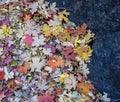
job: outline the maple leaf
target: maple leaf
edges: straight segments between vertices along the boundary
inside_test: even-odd
[[[84,75],[78,73],[77,76],[77,80],[81,82],[85,81],[85,79],[86,79]]]
[[[40,28],[39,28],[37,24],[36,26],[36,23],[32,20],[27,20],[25,24],[24,30],[26,35],[27,34],[34,36],[38,36],[38,35],[40,32]]]
[[[61,22],[59,20],[57,15],[54,15],[53,18],[53,20],[50,19],[48,22],[49,26],[56,26],[61,24]]]
[[[62,51],[62,53],[65,57],[67,60],[75,60],[76,56],[73,52],[73,47],[71,46],[66,46]]]
[[[50,10],[53,10],[51,11],[56,12],[56,8],[57,10],[56,6],[56,2],[52,2],[54,3],[50,4]]]
[[[52,53],[55,53],[56,51],[56,47],[55,49],[54,45],[50,44],[47,44],[43,47],[48,48],[50,48]]]
[[[44,102],[44,96],[38,96],[38,102]]]
[[[79,92],[82,94],[86,95],[93,90],[95,90],[93,85],[89,83],[81,82],[83,83],[78,83],[77,86],[78,93]]]
[[[7,56],[4,60],[4,63],[7,64],[8,64],[12,61],[12,57],[11,56]]]
[[[7,67],[4,67],[5,77],[4,75],[5,80],[6,80],[14,78],[14,72],[13,71],[9,72]]]
[[[39,49],[37,47],[33,47],[31,50],[31,54],[34,55],[38,54],[37,53],[37,49]]]
[[[90,72],[88,67],[87,69],[87,64],[82,60],[80,58],[79,63],[78,71],[81,73],[87,78],[87,76]],[[78,59],[78,58],[77,57],[77,59]]]
[[[46,24],[44,24],[43,28],[43,32],[46,38],[47,37],[51,35],[50,26]]]
[[[34,95],[31,99],[32,102],[38,102],[38,96],[36,95]],[[39,98],[41,101],[40,97]]]
[[[71,61],[67,60],[65,62],[65,66],[66,66],[68,71],[72,71],[73,69],[73,67]]]
[[[37,56],[33,57],[32,58],[32,62],[30,63],[31,71],[31,72],[35,71],[40,72],[41,69],[44,65],[45,67],[46,59],[43,57],[41,57],[41,58]]]
[[[108,98],[108,94],[104,92],[104,94],[100,99],[105,102],[111,102],[111,100],[112,99]]]
[[[78,48],[74,50],[74,54],[75,53],[81,57],[83,59],[81,60],[88,61],[89,61],[89,57],[90,57],[92,53],[92,49],[90,48],[86,45],[85,46],[79,47]]]
[[[38,2],[34,2],[30,4],[29,5],[30,11],[33,15],[37,10],[38,6]]]
[[[59,98],[58,101],[61,102],[74,102],[70,99],[72,98],[67,97],[67,90],[63,90],[65,91],[60,95],[59,94]]]
[[[84,22],[81,27],[79,26],[77,27],[77,31],[78,35],[82,35],[80,34],[85,35],[87,30],[87,26]]]
[[[43,94],[42,96],[38,96],[38,102],[54,102],[53,97],[48,93]]]
[[[52,73],[52,68],[48,66],[47,65],[44,69],[49,73]]]
[[[52,35],[56,36],[60,34],[62,32],[63,32],[64,29],[63,28],[61,25],[58,25],[53,27],[52,26],[51,31]]]
[[[59,36],[60,36],[60,40],[61,38],[65,43],[66,41],[70,42],[71,37],[69,32],[65,29],[65,30],[62,31]]]
[[[28,47],[32,46],[33,41],[32,36],[31,36],[27,34],[26,36],[25,34],[25,40],[24,38],[22,42],[28,46]]]
[[[51,78],[52,78],[56,81],[54,82],[59,82],[58,76],[59,77],[61,75],[61,71],[60,68],[57,68],[55,72],[51,73]]]
[[[31,20],[31,16],[29,15],[25,15],[24,19],[23,17],[24,21],[25,22],[27,22],[30,18]]]
[[[51,56],[52,55],[51,50],[51,48],[43,48],[43,51],[44,55],[48,55]]]
[[[72,35],[74,35],[76,32],[76,30],[72,28],[68,27],[65,29]]]
[[[13,90],[14,91],[18,88],[20,87],[14,82],[16,81],[13,80],[9,80],[7,84],[7,86],[8,88]]]
[[[46,64],[46,65],[51,67],[53,71],[55,71],[57,67],[65,68],[64,67],[64,61],[61,57],[57,56],[51,56],[53,57],[49,57],[49,59]]]
[[[32,44],[32,46],[38,47],[38,46],[46,44],[45,43],[45,37],[42,35],[34,37],[33,36],[33,40],[34,40]]]
[[[86,34],[84,40],[85,38],[85,43],[88,44],[94,39],[94,35],[89,29]]]
[[[11,34],[13,34],[13,31],[11,27],[6,25],[3,25],[2,28],[2,34],[6,37],[7,37]]]
[[[65,89],[71,90],[72,88],[76,89],[76,86],[78,82],[76,80],[75,76],[72,74],[70,74],[70,76],[64,79]]]
[[[43,15],[44,18],[48,18],[50,15],[48,13],[48,8],[49,2],[44,2],[44,0],[40,0],[38,1],[39,5],[40,6],[38,6],[40,10],[39,11],[40,14]]]
[[[74,41],[74,47],[76,48],[80,46],[81,44],[82,46],[83,41],[84,40],[78,37],[80,36],[77,36]]]
[[[68,91],[70,92],[65,94],[65,95],[70,98],[73,99],[79,99],[83,97],[76,91]],[[75,100],[75,102],[76,102],[76,101]]]
[[[19,28],[16,32],[16,35],[18,39],[22,38],[24,35],[24,30],[20,28],[20,30]]]
[[[20,57],[18,60],[25,61],[29,61],[31,59],[31,55],[29,51],[27,50],[23,52],[19,51]],[[16,53],[18,54],[18,50]]]
[[[28,62],[24,62],[24,65],[23,66],[19,64],[18,65],[18,72],[21,73],[25,73],[25,75],[30,68],[30,66]]]
[[[59,75],[59,79],[60,83],[63,83],[66,77],[67,78],[70,76],[66,73]]]
[[[44,91],[42,90],[47,90],[49,88],[48,83],[46,80],[42,80],[42,83],[37,83],[37,87],[41,90]]]
[[[66,17],[69,15],[69,11],[68,13],[65,9],[63,12],[60,12],[58,17],[60,21],[63,21],[68,22],[70,20]]]

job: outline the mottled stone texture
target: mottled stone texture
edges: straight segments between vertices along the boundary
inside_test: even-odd
[[[98,91],[103,92],[101,91],[107,92],[109,96],[113,99],[115,99],[120,98],[120,0],[47,0],[53,2],[57,2],[57,7],[62,8],[60,9],[64,8],[68,9],[71,13],[70,19],[78,25],[80,25],[84,22],[87,23],[87,24],[92,31],[96,34],[96,40],[94,41],[92,46],[94,50],[93,55],[91,58],[91,62],[89,65],[90,70],[91,72],[89,76],[89,78],[93,83],[97,89]]]

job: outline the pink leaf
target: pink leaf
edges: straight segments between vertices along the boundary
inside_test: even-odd
[[[32,36],[31,37],[28,33],[25,37],[25,39],[23,39],[23,43],[28,45],[29,47],[32,46],[33,41]]]
[[[65,57],[67,60],[75,60],[76,55],[73,53],[73,47],[71,46],[66,46],[62,51],[62,53]]]
[[[54,102],[52,96],[49,94],[45,94],[44,98],[44,102]]]

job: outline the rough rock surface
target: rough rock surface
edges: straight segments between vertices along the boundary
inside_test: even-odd
[[[91,59],[91,63],[89,64],[90,72],[89,78],[93,83],[97,89],[98,91],[103,92],[103,91],[108,93],[109,97],[113,98],[111,99],[116,99],[120,98],[120,1],[118,0],[49,0],[47,1],[53,2],[57,2],[57,7],[61,8],[59,9],[63,9],[65,8],[71,12],[71,16],[70,17],[71,21],[75,22],[77,25],[81,25],[83,22],[87,23],[87,24],[92,31],[96,34],[96,40],[94,41],[92,46],[94,50],[93,55]]]

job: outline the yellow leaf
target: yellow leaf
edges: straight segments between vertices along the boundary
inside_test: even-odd
[[[88,30],[86,35],[85,36],[85,42],[86,44],[90,43],[93,39],[94,38],[94,34],[90,32],[92,31]]]
[[[65,74],[60,75],[59,79],[60,83],[63,83],[65,78],[69,77],[69,75],[65,73]]]
[[[63,30],[62,26],[58,25],[51,28],[52,35],[57,36],[59,34],[61,33],[59,32],[63,32]]]
[[[62,12],[60,12],[58,17],[60,21],[62,21],[69,22],[69,19],[67,18],[70,13],[65,10]]]
[[[75,48],[76,48],[81,45],[79,44],[82,44],[82,39],[78,38],[80,37],[78,35],[75,39],[74,44]]]
[[[67,40],[69,42],[71,38],[70,34],[66,29],[60,34],[59,38],[60,36],[60,40],[61,39],[66,42]]]
[[[9,35],[13,33],[13,31],[10,26],[8,28],[7,25],[3,25],[2,28],[2,34],[6,37],[10,36]]]
[[[44,24],[43,28],[43,32],[46,37],[50,36],[51,34],[51,33],[49,25],[45,24]]]
[[[89,61],[89,59],[92,53],[92,49],[90,48],[86,45],[85,46],[76,48],[74,51],[74,53],[75,53],[81,57],[83,59],[81,60],[88,61]]]

